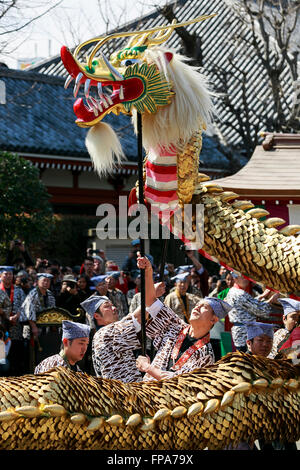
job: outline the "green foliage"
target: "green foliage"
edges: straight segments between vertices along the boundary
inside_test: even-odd
[[[51,233],[52,229],[53,217],[52,208],[49,200],[50,196],[47,192],[46,188],[39,178],[39,170],[33,166],[31,162],[16,155],[4,152],[0,152],[0,159],[0,253],[4,254],[11,240],[19,238],[25,241],[26,245],[31,245],[40,241]]]

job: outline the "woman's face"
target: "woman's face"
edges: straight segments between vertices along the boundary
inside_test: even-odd
[[[87,285],[87,280],[86,282],[85,278],[81,277],[77,280],[77,285],[79,289],[83,290],[85,289]]]

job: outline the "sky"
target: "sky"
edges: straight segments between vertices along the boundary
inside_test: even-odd
[[[157,5],[163,6],[167,0],[62,0],[59,6],[52,10],[45,16],[37,20],[25,29],[13,34],[14,40],[7,55],[0,54],[0,60],[6,63],[9,67],[18,68],[18,60],[52,57],[59,54],[62,44],[71,47],[83,41],[102,34],[111,29],[121,26],[127,22],[154,10]],[[41,0],[36,2],[41,8],[27,8],[27,15],[38,14],[49,6],[48,0]],[[12,35],[5,34],[5,26],[2,19],[1,39],[11,39]],[[59,0],[52,0],[53,5]],[[28,5],[31,0],[27,0]],[[23,0],[23,4],[27,3]]]

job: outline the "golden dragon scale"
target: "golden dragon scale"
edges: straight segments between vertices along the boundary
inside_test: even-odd
[[[250,443],[259,438],[267,441],[296,442],[300,437],[300,365],[294,366],[287,360],[273,360],[241,353],[230,353],[213,365],[187,374],[183,374],[168,380],[126,384],[119,381],[97,378],[60,367],[36,376],[28,375],[18,378],[1,378],[0,449],[62,450],[99,449],[120,450],[182,450],[223,449],[246,441]]]

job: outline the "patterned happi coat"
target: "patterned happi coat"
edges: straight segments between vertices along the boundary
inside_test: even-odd
[[[10,300],[8,296],[5,291],[0,290],[0,307],[3,311],[3,315],[0,315],[0,325],[2,325],[6,326],[5,324],[5,320],[7,320],[8,322],[11,313],[12,307]]]
[[[20,313],[22,305],[26,297],[26,295],[21,287],[15,286],[14,287],[13,300],[12,311],[12,315],[14,315]],[[19,323],[19,319],[18,319],[16,324],[14,325],[10,325],[9,330],[9,335],[12,341],[13,340],[23,340],[23,326]]]
[[[53,294],[50,290],[47,290],[46,301],[44,298],[38,288],[38,287],[33,288],[26,297],[21,307],[21,314],[19,320],[21,322],[25,322],[29,320],[35,322],[37,313],[47,308],[55,307],[55,298]],[[28,325],[24,325],[23,330],[23,337],[29,340],[30,336],[30,328]]]
[[[278,353],[280,348],[285,341],[287,341],[291,333],[290,331],[289,331],[285,328],[280,328],[274,333],[272,350],[268,356],[268,358],[274,359],[275,357]]]
[[[183,373],[190,372],[195,369],[205,367],[213,364],[215,360],[213,349],[210,342],[207,343],[195,351],[191,356],[180,368],[175,371],[166,371],[173,350],[179,335],[188,324],[181,320],[177,314],[173,310],[166,306],[158,299],[151,307],[147,309],[150,315],[149,319],[146,326],[146,333],[149,338],[153,340],[153,344],[157,352],[154,359],[151,364],[165,372],[162,378],[169,378]],[[154,380],[149,374],[145,374],[143,381]]]
[[[63,350],[61,353],[51,356],[45,359],[35,368],[34,373],[35,374],[43,373],[55,367],[60,367],[60,366],[72,369],[73,370],[78,372],[82,372],[78,365],[76,365],[72,367],[65,356]]]
[[[271,305],[253,298],[252,296],[243,290],[232,286],[224,300],[233,307],[229,312],[229,320],[233,325],[231,331],[233,342],[236,347],[241,347],[246,345],[247,335],[246,323],[256,321],[257,317],[264,319],[270,319],[270,315],[272,314],[272,309]]]
[[[139,350],[141,346],[133,320],[131,315],[128,315],[121,320],[101,328],[94,334],[92,345],[92,360],[96,376],[104,378],[115,379],[125,382],[137,382],[142,380],[142,374],[136,367],[136,358],[134,354],[134,350]]]

